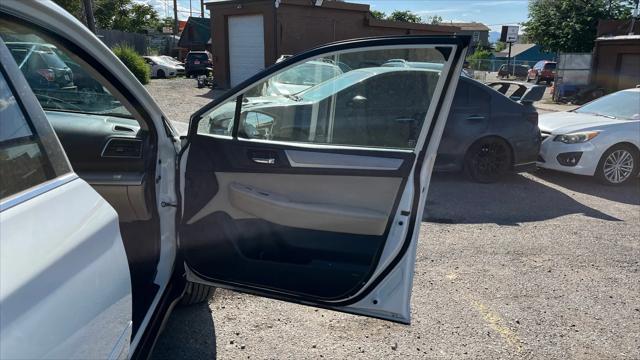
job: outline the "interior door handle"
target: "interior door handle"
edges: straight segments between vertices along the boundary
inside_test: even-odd
[[[467,117],[466,120],[484,120],[485,118],[484,116],[474,115]]]
[[[259,164],[274,165],[276,160],[275,158],[267,158],[257,157],[253,157],[250,159],[254,162]]]

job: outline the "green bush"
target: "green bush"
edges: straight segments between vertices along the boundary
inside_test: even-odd
[[[146,63],[142,56],[135,51],[132,47],[126,44],[117,44],[112,50],[114,53],[134,75],[142,84],[148,84],[151,76],[151,69]]]

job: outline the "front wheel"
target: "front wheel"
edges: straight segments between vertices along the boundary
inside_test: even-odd
[[[509,146],[503,139],[490,137],[476,141],[469,149],[465,157],[465,168],[470,177],[475,181],[481,183],[494,183],[500,180],[511,167],[511,152]]]
[[[620,144],[612,147],[603,154],[598,164],[595,175],[598,180],[602,183],[615,186],[624,184],[637,176],[640,170],[640,161],[637,149],[625,144]]]
[[[187,286],[184,294],[180,302],[180,305],[185,306],[192,305],[200,303],[207,301],[214,296],[216,288],[209,286],[201,284],[191,282],[187,282]]]
[[[164,79],[166,76],[164,71],[162,70],[158,70],[157,73],[157,77],[161,79]]]

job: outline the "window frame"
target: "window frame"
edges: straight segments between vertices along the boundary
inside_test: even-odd
[[[4,42],[0,37],[0,71],[15,99],[16,103],[34,135],[38,138],[38,145],[50,166],[54,176],[47,180],[0,199],[0,212],[15,206],[77,178],[73,171],[66,155],[53,129],[46,118],[38,102],[14,60],[10,50],[6,46]]]
[[[447,65],[460,44],[456,41],[452,44],[448,38],[435,38],[431,36],[416,35],[401,38],[391,37],[371,39],[375,43],[360,47],[349,47],[350,43],[363,39],[348,40],[321,46],[275,64],[266,70],[251,77],[229,90],[221,97],[204,106],[191,116],[187,139],[184,149],[188,148],[188,144],[197,136],[202,136],[234,142],[254,142],[264,144],[282,145],[302,148],[336,150],[346,149],[404,153],[417,153],[421,145],[423,132],[426,122],[422,123],[419,135],[413,148],[400,148],[337,144],[258,139],[249,139],[238,136],[242,103],[245,94],[259,84],[267,82],[280,74],[304,63],[322,58],[351,53],[392,49],[406,49],[410,47],[414,49],[431,49],[442,52],[443,60],[443,67],[440,71],[441,74],[448,70]],[[198,133],[198,127],[205,114],[226,103],[235,101],[236,105],[231,135],[226,135]],[[432,96],[443,91],[444,82],[439,80]],[[422,37],[429,38],[430,44],[415,43],[417,39]],[[432,110],[428,109],[426,119]],[[333,51],[326,51],[330,46]],[[434,104],[430,102],[430,109]]]

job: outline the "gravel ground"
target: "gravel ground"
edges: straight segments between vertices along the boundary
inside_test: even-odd
[[[412,300],[412,324],[407,326],[220,290],[210,304],[176,309],[156,347],[153,359],[211,359],[217,356],[221,359],[297,359],[318,358],[341,359],[421,358],[579,359],[640,359],[640,180],[622,187],[604,187],[586,178],[539,170],[534,174],[513,175],[501,184],[483,185],[472,183],[456,175],[437,175],[431,185],[425,219],[421,226]],[[196,89],[179,79],[153,81],[149,87],[169,116],[175,120],[185,119],[215,93]],[[173,93],[180,84],[180,96]]]

